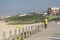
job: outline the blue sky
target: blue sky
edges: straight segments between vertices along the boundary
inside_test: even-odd
[[[19,13],[24,13],[33,12],[37,12],[46,11],[48,7],[60,7],[60,0],[0,0],[0,15],[15,15]]]

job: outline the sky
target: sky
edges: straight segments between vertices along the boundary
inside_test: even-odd
[[[13,15],[17,15],[18,13],[22,14],[20,13],[27,13],[34,12],[38,12],[47,11],[47,8],[50,7],[60,7],[60,0],[0,0],[0,15],[9,15],[9,16]]]

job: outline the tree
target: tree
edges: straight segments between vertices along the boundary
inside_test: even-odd
[[[47,12],[50,16],[51,9],[52,8],[48,7]]]

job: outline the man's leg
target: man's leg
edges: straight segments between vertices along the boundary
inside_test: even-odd
[[[47,24],[45,24],[45,30],[47,28]]]

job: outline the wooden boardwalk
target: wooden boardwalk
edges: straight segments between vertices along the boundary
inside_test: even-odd
[[[33,36],[30,37],[25,39],[26,40],[60,40],[60,25],[56,23],[52,22],[53,23],[49,23],[48,28],[43,31],[33,35]]]

